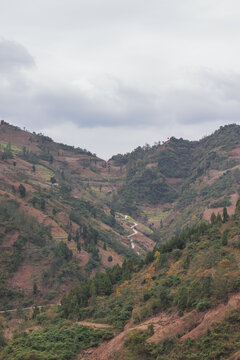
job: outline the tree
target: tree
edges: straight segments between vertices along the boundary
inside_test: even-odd
[[[40,314],[40,311],[38,307],[36,305],[33,310],[32,317],[32,319],[35,319],[37,316],[38,315]]]
[[[216,219],[216,222],[219,224],[223,223],[222,222],[222,218],[219,212]]]
[[[62,258],[63,258],[67,261],[71,260],[72,258],[72,252],[68,247],[66,243],[62,241],[61,240],[56,249],[56,255]]]
[[[229,218],[228,211],[227,213],[227,209],[225,206],[223,209],[223,223],[227,222]]]
[[[81,245],[79,241],[77,243],[77,249],[79,253],[81,250]]]
[[[111,216],[114,218],[115,218],[115,210],[112,208],[110,211]]]
[[[226,230],[228,229],[225,229],[222,235],[222,244],[223,246],[227,246],[228,244],[227,231]]]
[[[175,302],[177,306],[179,312],[181,312],[185,310],[187,306],[188,298],[188,291],[186,287],[184,286],[178,290],[175,298]]]
[[[112,256],[109,256],[108,258],[108,262],[112,262],[113,259]]]
[[[50,180],[52,184],[57,183],[56,178],[54,176],[50,178]]]
[[[34,282],[33,287],[33,295],[36,296],[38,291],[38,288],[36,282]]]
[[[20,195],[20,197],[24,198],[26,194],[26,190],[24,186],[25,185],[20,184],[18,188]]]
[[[36,171],[36,169],[35,165],[32,165],[32,170],[35,174]]]
[[[217,220],[217,218],[214,212],[212,212],[211,217],[210,221],[211,219],[211,224],[214,224],[212,225],[216,224]]]
[[[40,206],[41,210],[45,210],[45,201],[42,197],[40,200]]]

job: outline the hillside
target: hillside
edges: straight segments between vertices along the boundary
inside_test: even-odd
[[[224,205],[228,210],[229,214],[233,214],[238,197],[240,181],[240,154],[239,150],[240,144],[240,127],[236,125],[228,125],[221,128],[211,135],[198,141],[189,141],[172,137],[167,142],[157,144],[151,147],[147,145],[136,149],[130,154],[113,156],[111,162],[115,165],[126,167],[126,179],[114,199],[113,206],[117,209],[131,214],[141,220],[146,226],[150,226],[155,232],[154,237],[155,241],[163,241],[168,237],[180,231],[183,226],[196,224],[203,219],[209,220],[212,213],[222,212]]]
[[[27,132],[1,121],[0,129],[0,360],[25,359],[54,360],[89,359],[108,360],[137,359],[177,359],[238,359],[240,336],[240,246],[239,242],[240,216],[239,188],[240,182],[240,128],[237,124],[222,127],[211,135],[198,141],[170,138],[167,142],[138,148],[125,155],[115,155],[107,163],[87,150],[57,143],[45,135]]]
[[[230,217],[224,209],[224,216],[212,217],[211,223],[203,222],[197,226],[185,229],[177,236],[171,238],[148,253],[144,260],[130,259],[124,262],[122,267],[116,265],[105,274],[98,274],[91,279],[82,282],[61,300],[61,305],[55,308],[48,307],[11,314],[7,312],[2,320],[3,330],[8,322],[4,335],[11,337],[14,328],[20,334],[3,347],[0,359],[89,359],[107,360],[138,359],[174,359],[178,360],[189,359],[238,359],[240,335],[239,327],[240,321],[240,250],[239,239],[240,217],[240,201],[238,201],[235,214]],[[71,351],[66,350],[71,342]],[[96,333],[100,327],[102,333]],[[82,331],[87,337],[81,337]],[[97,348],[94,347],[102,342]]]
[[[25,306],[34,302],[59,302],[64,292],[74,286],[78,281],[92,276],[98,271],[102,271],[117,264],[122,264],[124,258],[135,257],[145,253],[154,246],[154,242],[142,233],[139,244],[134,245],[129,237],[133,232],[132,228],[134,221],[121,214],[116,214],[109,204],[108,198],[121,181],[120,171],[117,167],[111,166],[86,150],[65,145],[55,143],[48,137],[41,134],[32,134],[3,122],[0,126],[0,143],[1,147],[0,160],[0,231],[1,243],[0,268],[3,288],[0,302],[2,310],[21,303]]]

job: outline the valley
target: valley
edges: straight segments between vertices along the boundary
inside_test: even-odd
[[[240,202],[240,126],[234,124],[222,127],[209,136],[197,141],[172,138],[165,142],[136,148],[131,153],[115,155],[106,162],[87,150],[57,143],[47,136],[26,131],[2,121],[0,125],[0,353],[0,360],[55,359],[134,359],[233,359],[239,350],[240,266]],[[207,350],[209,341],[213,345]],[[223,334],[228,334],[224,341]]]

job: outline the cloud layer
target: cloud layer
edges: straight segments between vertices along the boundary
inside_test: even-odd
[[[0,1],[2,10],[0,14],[1,34],[4,38],[0,39],[0,117],[12,123],[27,127],[31,130],[49,132],[54,138],[93,150],[106,158],[117,152],[128,151],[137,145],[160,140],[173,135],[193,138],[197,138],[209,133],[220,125],[240,121],[240,75],[238,35],[240,35],[240,4],[235,0],[210,0],[206,2],[195,0],[172,1],[158,0],[143,1],[131,0],[114,1],[106,0],[71,0],[67,3],[62,0],[40,1],[18,0]]]

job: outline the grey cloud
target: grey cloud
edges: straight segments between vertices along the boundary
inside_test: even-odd
[[[0,73],[3,73],[14,70],[18,70],[22,68],[28,68],[34,66],[35,64],[34,58],[30,55],[26,48],[20,44],[16,42],[7,40],[0,40]]]
[[[33,127],[35,126],[44,128],[49,125],[63,124],[70,121],[80,128],[111,127],[125,127],[170,126],[174,124],[190,124],[223,121],[233,122],[240,119],[240,99],[235,95],[240,89],[240,85],[233,79],[232,83],[219,78],[215,81],[211,79],[212,83],[210,89],[202,86],[194,90],[183,88],[173,89],[157,94],[146,93],[119,85],[114,91],[112,99],[91,99],[80,91],[64,88],[50,90],[46,87],[32,84],[23,78],[14,81],[11,77],[11,86],[6,88],[2,87],[0,91],[0,116],[11,120],[18,119],[25,125]],[[230,91],[233,87],[236,91]],[[18,89],[25,89],[23,92]]]
[[[192,125],[200,123],[225,121],[226,122],[234,122],[240,118],[240,74],[214,74],[208,71],[199,72],[194,85],[190,89],[187,85],[176,86],[157,92],[147,92],[125,85],[119,80],[115,80],[115,86],[108,90],[105,95],[90,97],[75,87],[52,84],[51,90],[47,84],[31,81],[20,69],[34,66],[34,59],[22,45],[4,40],[0,44],[0,68],[7,78],[7,84],[3,83],[0,89],[0,117],[10,121],[17,121],[32,129],[46,128],[49,124],[53,126],[70,122],[79,128],[111,127],[116,128],[124,127],[131,128],[145,128],[149,126],[162,127],[180,125]]]

